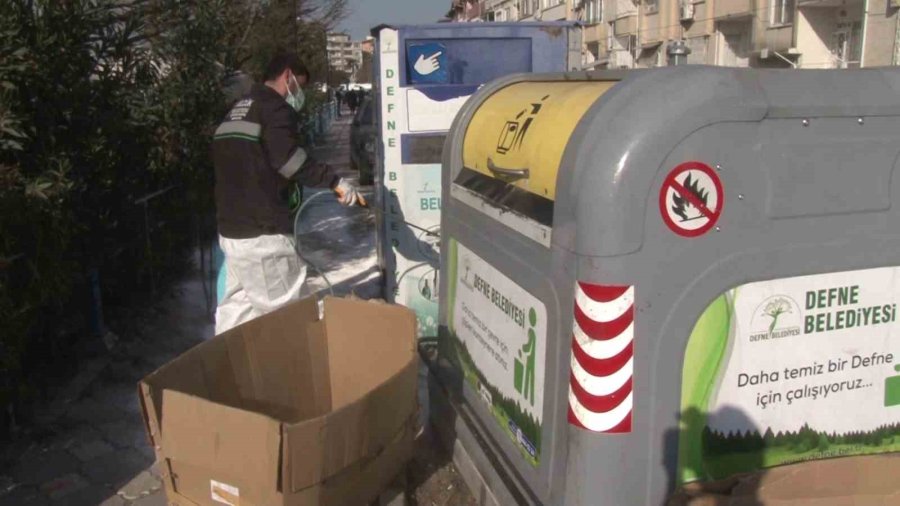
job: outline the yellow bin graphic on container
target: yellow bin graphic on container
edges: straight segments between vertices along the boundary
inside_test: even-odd
[[[564,151],[575,128],[589,108],[617,82],[613,81],[582,82],[526,82],[511,85],[496,92],[476,112],[466,132],[463,149],[463,160],[465,168],[489,177],[502,180],[511,185],[551,201],[555,200],[557,175]]]

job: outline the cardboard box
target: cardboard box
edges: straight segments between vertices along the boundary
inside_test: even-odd
[[[147,430],[156,452],[171,505],[309,506],[368,504],[400,472],[411,457],[416,410],[417,356],[415,350],[416,324],[413,312],[399,306],[355,300],[326,298],[321,321],[315,299],[300,301],[206,341],[145,378],[138,386]]]
[[[837,458],[784,466],[714,482],[688,484],[674,494],[667,506],[888,506],[900,504],[900,454],[877,455]]]

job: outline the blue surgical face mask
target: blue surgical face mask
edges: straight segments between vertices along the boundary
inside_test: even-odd
[[[290,83],[294,85],[296,91],[293,93],[288,85],[288,91],[285,99],[290,106],[297,112],[301,110],[305,101],[305,94],[294,76],[291,74]]]

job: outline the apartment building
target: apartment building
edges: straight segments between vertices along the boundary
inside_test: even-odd
[[[367,36],[362,42],[361,40],[360,46],[362,53],[373,54],[375,49],[375,38],[371,36]]]
[[[519,11],[519,6],[520,2],[517,0],[484,0],[482,8],[482,20],[488,22],[507,22],[520,20]]]
[[[579,0],[574,2],[570,9],[569,18],[580,22],[584,25],[582,59],[585,68],[603,68],[609,66],[609,26],[604,12],[605,4],[610,0]]]
[[[522,7],[522,21],[562,21],[572,19],[573,0],[519,0]]]
[[[483,0],[452,0],[450,9],[446,17],[455,22],[469,22],[482,21],[481,17],[482,13]],[[510,20],[514,22],[519,20]]]
[[[349,35],[344,33],[327,33],[326,48],[328,59],[329,69],[341,72],[345,72],[351,75],[351,80],[361,65],[362,61],[362,47],[361,42],[356,42],[352,41]]]
[[[800,66],[807,68],[851,68],[865,66],[900,65],[900,3],[894,0],[798,0],[796,16],[796,49]]]
[[[479,0],[455,0],[454,5],[464,6],[465,21],[538,21],[575,20],[584,24],[584,67],[603,68],[644,68],[665,65],[667,61],[666,47],[673,41],[683,40],[689,49],[688,63],[743,67],[778,68],[843,68],[868,67],[900,64],[900,0]]]

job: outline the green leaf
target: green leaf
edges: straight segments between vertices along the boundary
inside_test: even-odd
[[[8,140],[4,140],[2,143],[2,148],[17,151],[21,151],[24,149],[22,144],[16,141]]]

